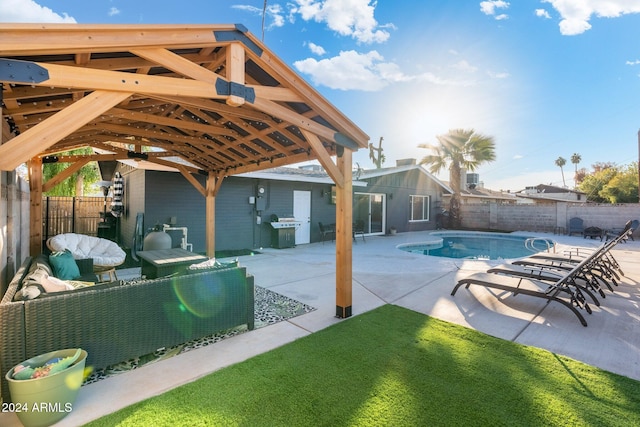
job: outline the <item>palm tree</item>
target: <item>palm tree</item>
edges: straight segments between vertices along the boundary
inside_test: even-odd
[[[576,188],[578,184],[578,164],[580,163],[581,159],[581,155],[578,153],[574,153],[571,157],[571,162],[575,165],[574,180],[574,184]]]
[[[559,167],[560,167],[563,181],[563,187],[566,187],[563,169],[563,167],[566,163],[566,159],[560,156],[557,160],[556,158],[555,165]]]
[[[473,171],[482,163],[494,161],[496,157],[495,152],[495,145],[493,137],[478,134],[472,129],[451,129],[447,134],[435,136],[439,144],[420,144],[418,148],[424,148],[432,152],[421,159],[420,164],[430,165],[429,171],[435,175],[447,166],[449,170],[451,187],[454,193],[451,198],[449,214],[451,228],[459,228],[461,224],[460,207],[461,173],[462,169]]]

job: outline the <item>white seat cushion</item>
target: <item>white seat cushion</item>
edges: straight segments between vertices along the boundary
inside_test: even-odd
[[[127,254],[114,242],[109,240],[92,236],[70,233],[55,235],[47,241],[47,246],[53,251],[63,251],[67,248],[72,254],[75,259],[93,259],[94,266],[101,267],[113,267],[124,263]]]

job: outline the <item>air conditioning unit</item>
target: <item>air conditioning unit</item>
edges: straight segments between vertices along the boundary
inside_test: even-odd
[[[473,188],[477,187],[480,181],[479,180],[479,174],[477,173],[467,173],[466,176],[466,183],[469,188]]]

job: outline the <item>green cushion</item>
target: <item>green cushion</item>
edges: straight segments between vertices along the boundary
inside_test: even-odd
[[[64,252],[58,252],[52,253],[49,257],[49,262],[53,270],[53,275],[59,279],[64,280],[72,280],[80,277],[80,272],[75,260],[69,250],[65,250]]]

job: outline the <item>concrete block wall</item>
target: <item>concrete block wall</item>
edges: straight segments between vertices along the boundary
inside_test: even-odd
[[[568,203],[564,203],[537,205],[477,204],[461,205],[462,224],[463,228],[514,231],[556,232],[568,229],[569,218],[578,217],[583,219],[585,227],[595,226],[604,229],[622,228],[627,220],[640,219],[640,204],[594,204]],[[640,231],[635,232],[640,236]]]

